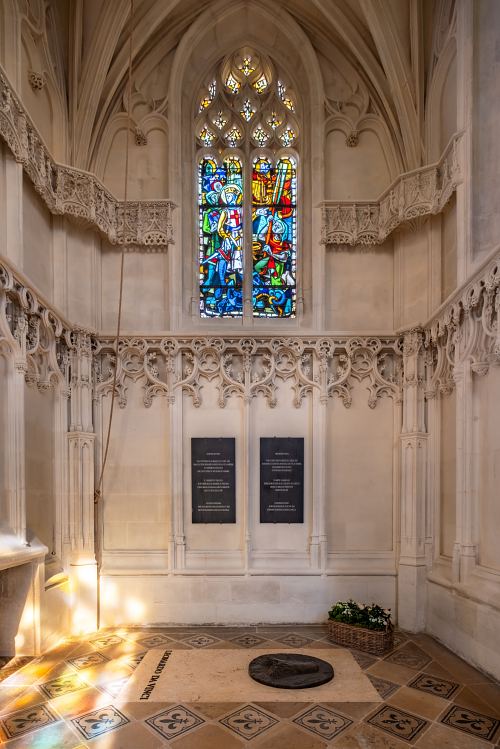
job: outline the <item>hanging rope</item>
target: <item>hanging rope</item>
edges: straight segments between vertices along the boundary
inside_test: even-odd
[[[115,341],[115,364],[112,383],[111,400],[104,453],[99,476],[94,493],[94,551],[97,564],[97,626],[100,627],[100,586],[99,581],[101,566],[101,552],[99,540],[99,508],[101,497],[103,479],[108,456],[116,393],[115,393],[117,377],[119,349],[119,342],[121,330],[124,272],[124,263],[126,247],[123,242],[121,246],[120,264],[119,293],[117,323]],[[124,185],[123,218],[124,226],[128,202],[129,148],[131,120],[132,80],[133,34],[134,10],[134,0],[130,0],[130,23],[128,69],[127,98],[127,111]]]

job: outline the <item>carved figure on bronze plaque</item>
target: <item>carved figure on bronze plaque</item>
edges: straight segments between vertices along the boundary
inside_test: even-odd
[[[262,437],[260,441],[260,523],[304,523],[304,439],[292,437],[286,438],[272,438]]]
[[[191,443],[192,506],[192,523],[236,523],[235,473],[235,438],[192,438]]]
[[[321,659],[303,654],[287,653],[264,654],[252,660],[249,666],[249,674],[255,681],[272,687],[286,689],[303,689],[322,685],[332,680],[334,676],[334,670],[329,663]]]

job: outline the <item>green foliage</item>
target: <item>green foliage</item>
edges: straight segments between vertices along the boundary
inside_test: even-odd
[[[329,619],[348,624],[374,630],[387,630],[391,623],[391,616],[390,609],[385,609],[373,603],[370,605],[361,604],[350,599],[346,602],[340,601],[334,604],[329,612]]]

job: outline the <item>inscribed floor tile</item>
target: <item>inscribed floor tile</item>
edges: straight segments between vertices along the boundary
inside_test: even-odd
[[[150,650],[136,670],[119,697],[125,701],[152,699],[158,700],[171,699],[179,702],[216,701],[247,700],[252,702],[269,700],[289,702],[291,690],[268,687],[252,680],[248,673],[249,651],[238,648],[234,650],[223,650],[203,649],[188,651]],[[342,701],[381,701],[379,694],[347,650],[316,650],[315,655],[332,664],[335,672],[334,680],[315,688],[293,690],[294,700],[307,702]],[[269,652],[288,652],[283,647],[270,650],[251,649],[255,656]],[[295,649],[296,653],[307,653],[302,649]]]

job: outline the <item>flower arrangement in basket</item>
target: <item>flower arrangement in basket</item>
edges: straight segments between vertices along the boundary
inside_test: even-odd
[[[328,624],[330,640],[345,647],[366,651],[378,655],[382,655],[393,647],[394,631],[391,621],[391,611],[375,604],[367,605],[350,600],[345,602],[340,601],[334,604],[330,610]]]

